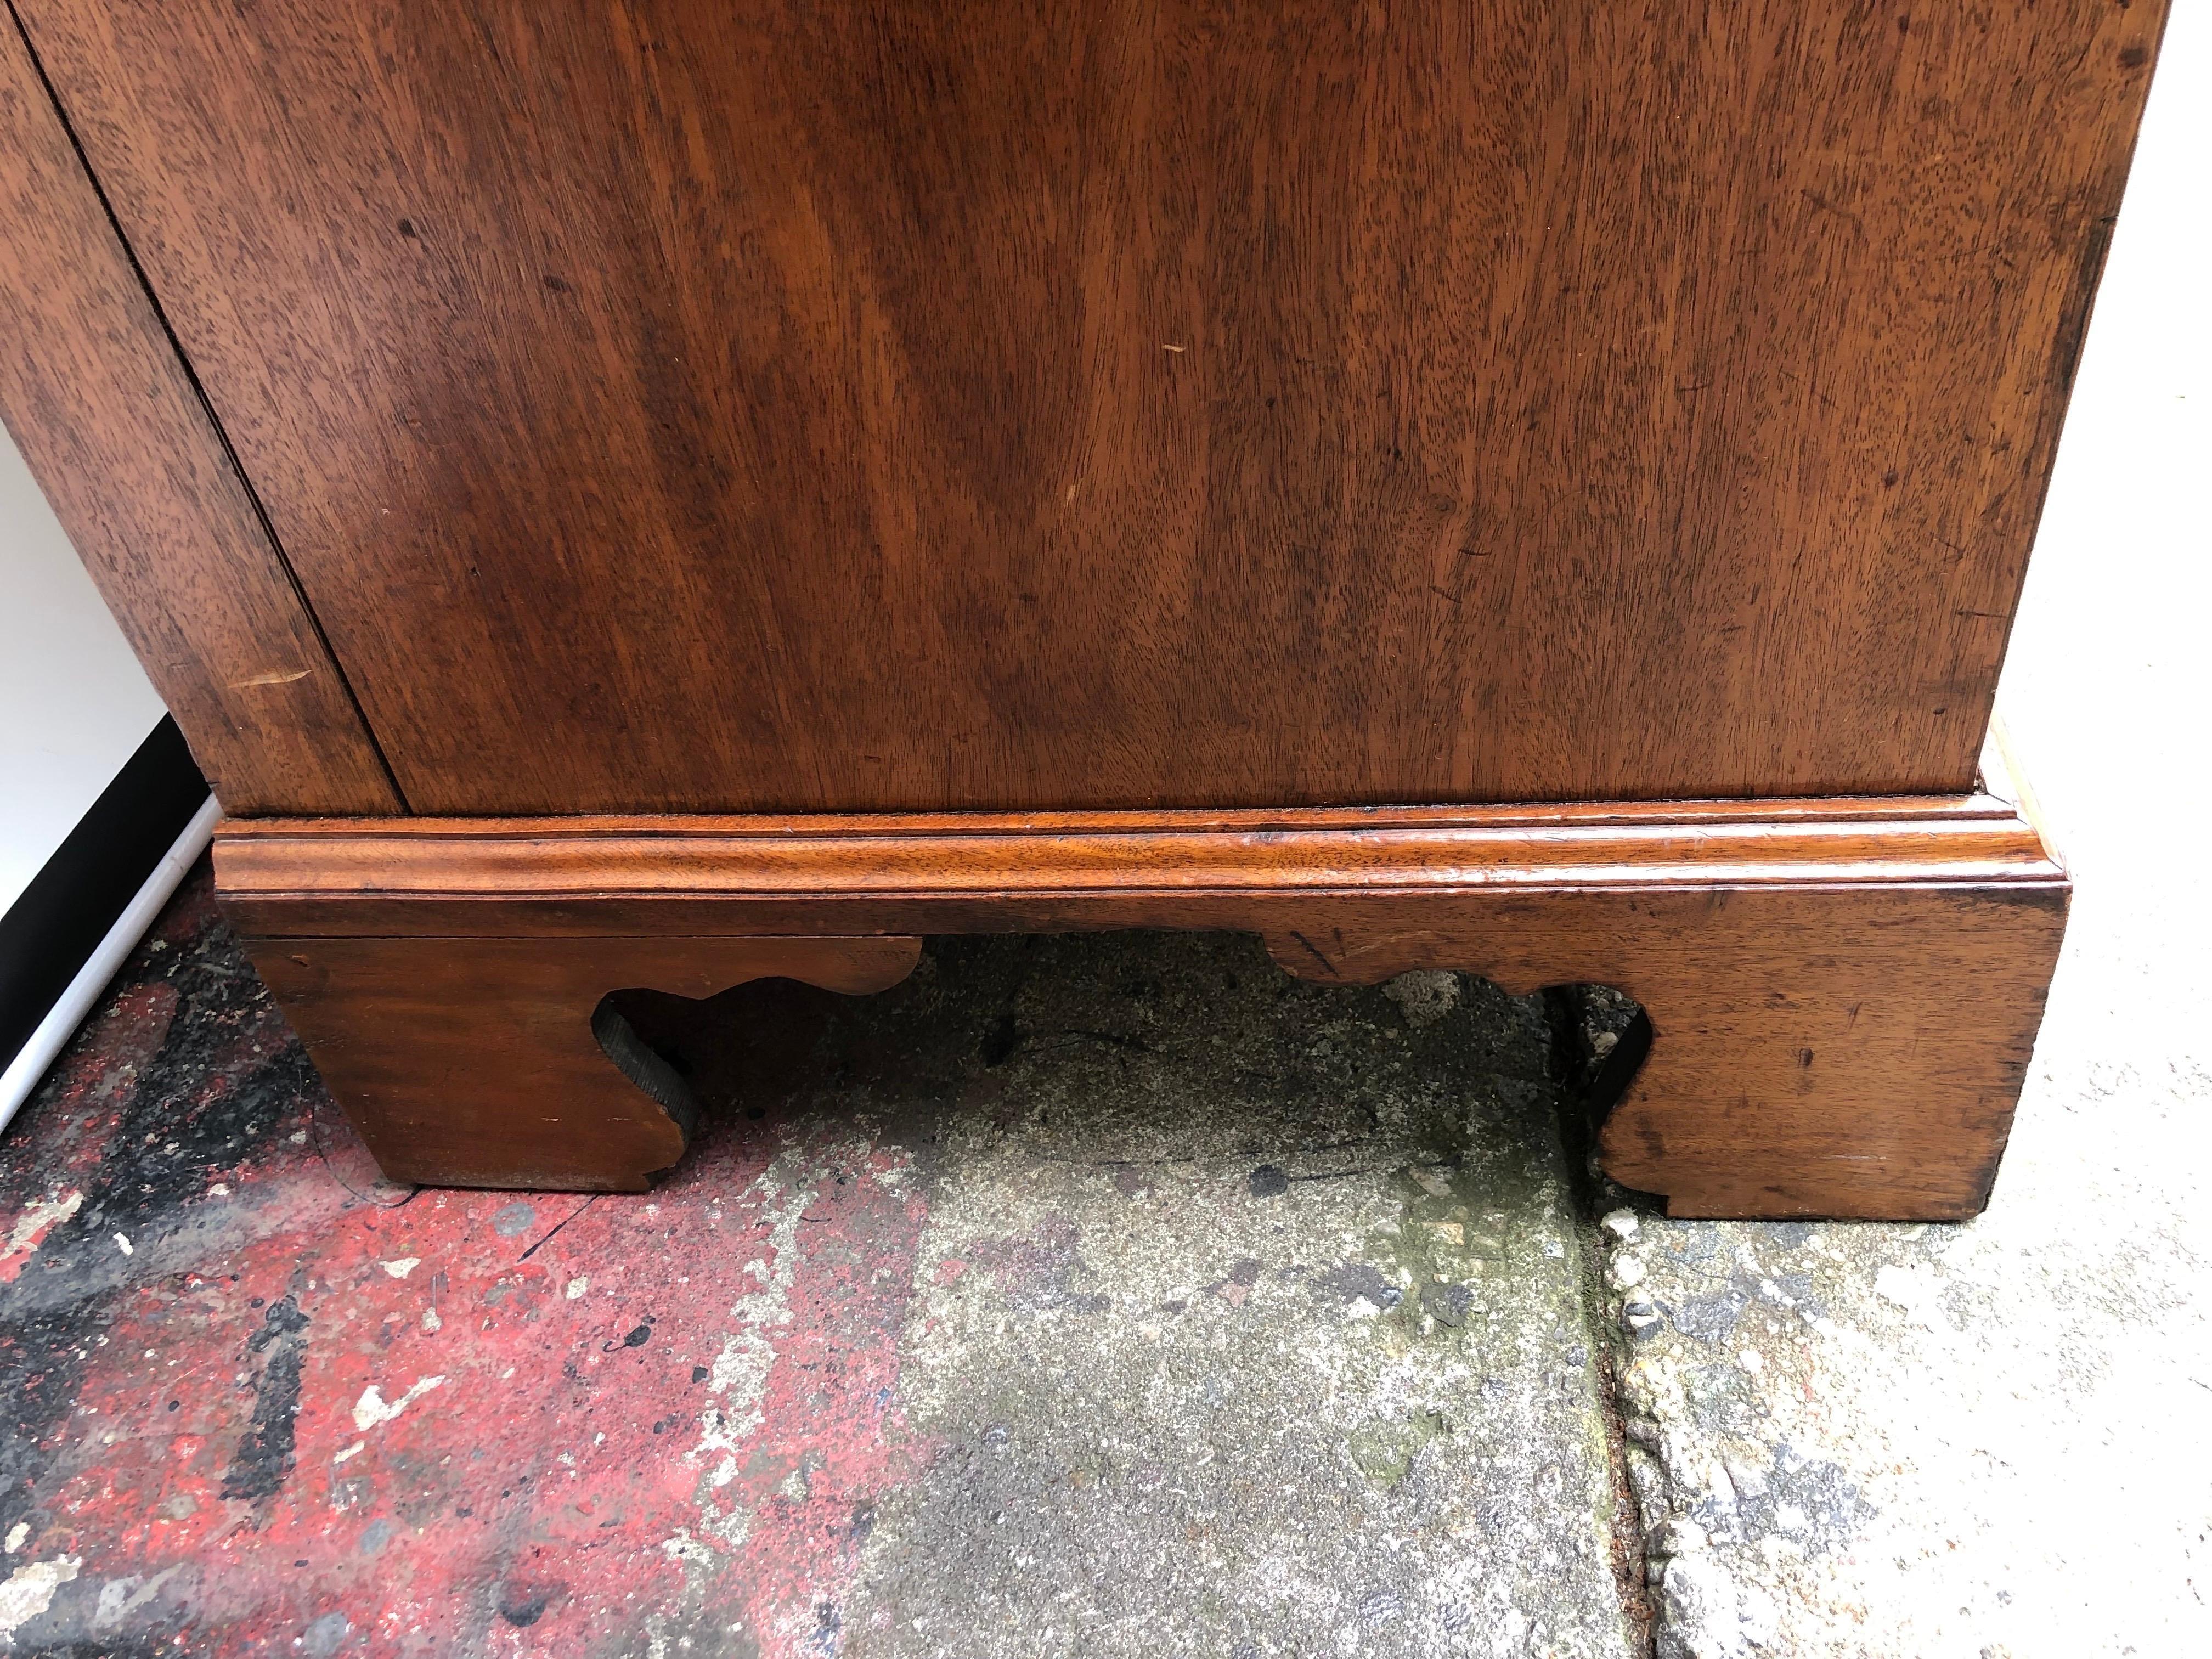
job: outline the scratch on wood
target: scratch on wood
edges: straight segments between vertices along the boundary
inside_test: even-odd
[[[1301,933],[1293,930],[1289,936],[1304,948],[1324,969],[1333,975],[1336,973],[1334,963],[1308,939]]]

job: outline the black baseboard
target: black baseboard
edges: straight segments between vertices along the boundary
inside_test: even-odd
[[[172,718],[164,717],[4,915],[0,915],[0,1069],[15,1059],[207,799],[210,791]]]

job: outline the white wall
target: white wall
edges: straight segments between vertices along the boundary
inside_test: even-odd
[[[1998,710],[2083,886],[2142,885],[2159,894],[2158,912],[2176,930],[2212,925],[2212,882],[2133,854],[2165,822],[2204,816],[2212,805],[2212,770],[2203,758],[2212,717],[2212,4],[2181,0],[2173,9],[2082,358],[1999,693]]]
[[[0,914],[10,906],[165,712],[10,439],[0,430]]]

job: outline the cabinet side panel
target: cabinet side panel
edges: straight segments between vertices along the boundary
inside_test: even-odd
[[[88,177],[11,14],[0,12],[0,413],[62,524],[225,805],[232,813],[394,813],[404,808],[350,694],[270,540]]]
[[[396,0],[15,0],[127,234],[416,810],[445,814],[1080,808],[1699,798],[1959,790],[1967,787],[2165,8],[2154,0],[1881,9],[1808,0],[1109,0],[1081,8],[1024,0],[665,0],[465,7]]]

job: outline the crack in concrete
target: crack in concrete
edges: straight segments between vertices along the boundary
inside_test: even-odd
[[[1654,1593],[1645,1510],[1632,1480],[1628,1425],[1620,1394],[1621,1324],[1604,1276],[1608,1259],[1600,1214],[1613,1208],[1622,1191],[1605,1178],[1595,1160],[1595,1133],[1605,1111],[1632,1081],[1649,1042],[1632,1047],[1626,1034],[1649,1025],[1638,1005],[1607,988],[1577,986],[1548,989],[1544,1000],[1561,1093],[1560,1127],[1579,1224],[1573,1231],[1585,1319],[1597,1371],[1599,1402],[1613,1494],[1612,1565],[1624,1616],[1639,1637],[1646,1659],[1657,1651],[1663,1608]]]

